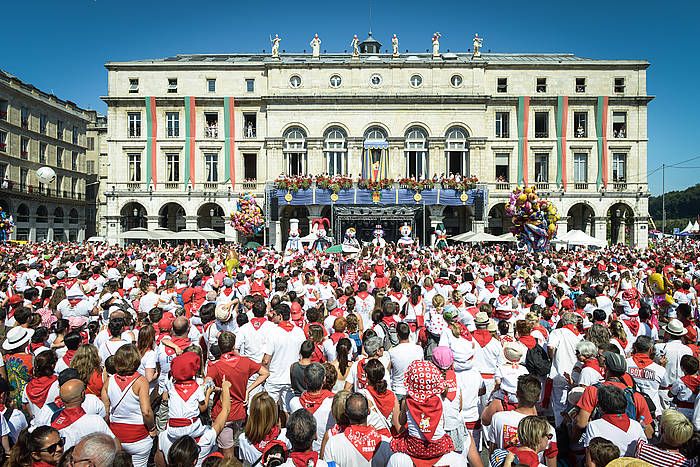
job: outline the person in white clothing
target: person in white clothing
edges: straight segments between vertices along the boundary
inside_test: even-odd
[[[560,321],[561,326],[551,331],[548,342],[547,350],[552,361],[551,371],[549,377],[553,380],[552,395],[552,409],[554,413],[555,423],[558,427],[562,420],[561,412],[565,409],[567,403],[568,387],[568,381],[565,375],[570,373],[577,361],[576,350],[577,343],[584,337],[579,333],[578,325],[580,318],[574,313],[568,312],[563,314]]]
[[[627,359],[627,373],[633,378],[638,390],[649,396],[654,404],[656,409],[654,416],[660,416],[663,411],[660,396],[660,390],[667,388],[666,383],[666,369],[654,361],[654,342],[650,337],[644,336],[639,336],[634,343],[631,357]]]
[[[302,409],[298,409],[291,414],[286,424],[286,435],[292,447],[289,457],[285,463],[280,465],[284,467],[296,467],[300,466],[311,467],[327,467],[327,463],[319,458],[318,452],[312,449],[317,433],[316,419],[306,410]]]
[[[312,363],[304,369],[304,378],[307,388],[300,397],[295,397],[290,401],[289,408],[292,413],[300,409],[304,409],[313,415],[316,422],[317,432],[313,444],[313,451],[320,452],[321,444],[325,432],[336,424],[331,412],[334,393],[322,388],[325,378],[325,371],[324,366],[319,363]]]
[[[266,306],[264,301],[259,300],[254,302],[252,311],[253,315],[249,322],[240,327],[236,335],[235,350],[241,355],[249,358],[257,363],[261,363],[265,354],[265,346],[268,334],[276,325],[265,318],[266,312]]]
[[[423,359],[424,353],[423,348],[419,345],[410,342],[409,338],[411,330],[408,324],[402,322],[397,324],[396,329],[399,340],[399,344],[391,348],[388,353],[390,361],[389,366],[392,390],[400,401],[406,396],[406,388],[404,384],[404,378],[405,372],[408,367],[413,361]]]
[[[279,442],[289,450],[292,446],[286,436],[286,428],[280,428],[280,424],[277,404],[264,391],[255,395],[251,400],[249,407],[249,414],[243,432],[239,437],[239,458],[243,459],[243,467],[251,467],[274,443]]]

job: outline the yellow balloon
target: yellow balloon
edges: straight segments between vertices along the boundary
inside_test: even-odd
[[[524,191],[527,195],[528,194],[532,193],[532,188],[530,187],[526,187]]]

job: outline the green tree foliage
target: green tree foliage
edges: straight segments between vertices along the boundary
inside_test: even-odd
[[[700,183],[681,191],[674,191],[667,193],[665,198],[666,218],[666,232],[672,232],[674,227],[685,228],[689,220],[694,222],[700,212]],[[661,229],[662,213],[662,196],[657,196],[649,198],[649,213],[656,223],[657,228]]]

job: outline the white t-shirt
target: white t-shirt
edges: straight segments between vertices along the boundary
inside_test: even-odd
[[[660,416],[663,411],[659,394],[659,388],[665,386],[666,374],[666,369],[660,365],[654,362],[643,368],[639,368],[631,357],[627,359],[627,372],[634,380],[639,390],[650,396],[656,407],[656,411],[655,416]]]
[[[85,399],[81,405],[86,414],[94,414],[103,418],[106,416],[106,412],[104,404],[99,397],[91,394],[86,394]],[[48,404],[45,404],[35,417],[31,421],[31,426],[35,427],[43,425],[49,425],[54,412]]]
[[[298,361],[300,348],[305,339],[304,331],[301,328],[294,326],[291,331],[287,331],[278,326],[274,325],[268,332],[268,338],[264,347],[264,354],[272,356],[269,366],[270,375],[266,381],[266,384],[291,384],[290,375],[290,368],[292,364]]]
[[[582,442],[584,447],[588,447],[592,439],[596,437],[601,437],[614,443],[620,450],[621,456],[634,457],[637,444],[639,440],[647,440],[644,430],[640,424],[635,420],[630,420],[629,428],[625,431],[609,422],[603,419],[590,421],[582,437]]]
[[[125,345],[129,344],[131,342],[121,339],[116,341],[109,340],[102,344],[99,349],[99,354],[102,361],[104,365],[104,363],[108,357],[114,355],[119,348]]]
[[[257,331],[254,327],[253,324],[249,322],[239,328],[236,337],[235,348],[241,356],[245,356],[251,359],[257,363],[261,363],[265,352],[265,344],[267,340],[267,336],[269,332],[277,327],[275,324],[269,321],[265,321]],[[298,348],[295,354],[295,362],[298,357]]]
[[[400,343],[388,351],[391,367],[391,379],[392,383],[391,388],[396,395],[406,395],[406,388],[404,384],[405,374],[407,368],[413,361],[422,360],[424,355],[422,346],[407,342]]]
[[[461,413],[465,422],[472,422],[479,419],[479,393],[482,388],[485,390],[485,384],[480,372],[474,368],[473,369],[457,372],[455,373],[457,382],[462,395],[462,409]]]
[[[576,346],[583,336],[577,335],[569,329],[563,327],[554,330],[550,333],[548,341],[548,348],[552,348],[556,349],[550,373],[550,377],[557,382],[565,384],[564,373],[570,373],[572,369],[578,360],[576,354]]]
[[[527,369],[524,365],[507,363],[497,367],[494,376],[495,381],[500,383],[500,389],[510,394],[515,395],[517,387],[518,378],[521,376],[529,373]]]
[[[64,449],[69,449],[74,446],[83,438],[92,433],[105,433],[114,439],[114,435],[106,423],[103,417],[93,414],[86,414],[67,427],[59,430],[60,436],[65,438],[65,442]]]
[[[331,413],[333,397],[327,397],[320,405],[313,414],[316,421],[317,429],[317,435],[315,440],[313,441],[312,450],[320,453],[321,444],[325,433],[337,423]],[[298,396],[291,399],[289,404],[290,408],[290,413],[303,408]]]
[[[13,444],[17,442],[19,434],[23,430],[29,426],[25,414],[20,410],[14,409],[7,422],[4,415],[8,409],[6,409],[0,412],[0,418],[2,418],[2,424],[7,424],[10,433],[5,433],[4,427],[0,429],[0,436],[8,434]]]
[[[665,368],[666,370],[666,375],[665,386],[669,386],[682,377],[683,373],[680,367],[680,360],[685,355],[692,355],[692,350],[679,340],[673,340],[666,343],[656,344],[656,355],[666,355],[667,361]]]
[[[470,341],[462,337],[455,337],[451,329],[448,328],[443,331],[440,338],[439,346],[448,346],[452,351],[454,359],[454,370],[459,371],[469,369],[473,366],[474,362],[473,361],[475,353],[475,350],[478,345],[474,339]]]
[[[497,449],[505,449],[517,444],[517,430],[519,422],[527,416],[517,411],[502,411],[494,414],[490,425],[484,427],[483,433],[487,441],[494,444]],[[549,429],[552,436],[544,452],[539,454],[540,462],[545,465],[544,453],[549,449],[551,445],[557,442],[555,429],[550,425]]]
[[[442,456],[434,465],[434,467],[467,467],[468,465],[466,457],[462,454],[451,452]],[[408,455],[404,453],[396,453],[391,456],[386,467],[414,467],[414,463]]]
[[[47,393],[46,399],[44,400],[44,404],[49,402],[53,402],[59,395],[59,384],[57,379],[50,387]],[[41,408],[30,401],[27,395],[27,387],[25,386],[22,396],[22,404],[28,404],[30,412],[32,416],[36,416],[41,409]]]
[[[390,439],[383,436],[380,444],[369,462],[348,439],[345,432],[329,438],[324,451],[324,460],[329,461],[334,461],[338,467],[382,467],[386,466],[392,454],[390,446]]]

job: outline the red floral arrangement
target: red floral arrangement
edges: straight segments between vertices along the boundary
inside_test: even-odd
[[[358,188],[370,190],[374,192],[378,192],[382,190],[391,189],[394,183],[394,180],[389,178],[381,179],[375,181],[370,179],[364,179],[360,178],[357,182]]]
[[[416,180],[412,178],[403,178],[398,181],[400,187],[411,190],[418,193],[424,190],[429,190],[434,188],[435,184],[433,180],[431,179]]]
[[[336,176],[330,177],[321,175],[321,176],[316,177],[315,181],[318,188],[325,189],[330,191],[336,194],[343,190],[347,190],[352,189],[353,185],[352,179],[342,176]]]
[[[476,176],[471,176],[469,177],[464,177],[459,181],[452,179],[445,179],[441,181],[442,189],[452,189],[456,191],[466,191],[475,188],[477,183],[480,182]]]
[[[275,187],[279,190],[286,190],[294,193],[300,190],[306,190],[310,188],[312,183],[312,178],[308,176],[284,176],[275,180]]]

